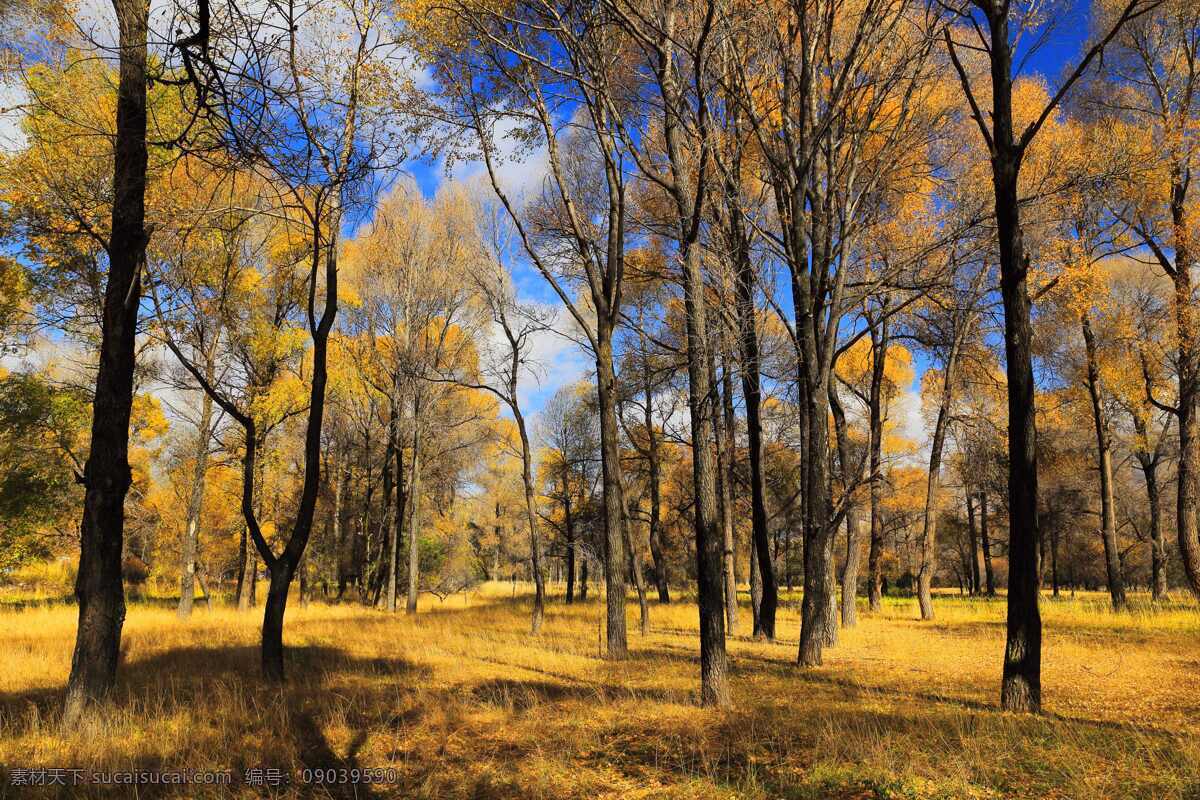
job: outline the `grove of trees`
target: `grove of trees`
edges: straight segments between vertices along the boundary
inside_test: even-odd
[[[79,620],[65,713],[75,720],[116,684],[127,592],[177,594],[180,625],[194,612],[196,594],[262,610],[262,677],[284,681],[287,604],[320,600],[410,612],[491,579],[532,584],[530,636],[545,629],[547,604],[603,600],[605,656],[627,658],[632,601],[644,636],[660,605],[696,601],[702,704],[730,705],[728,636],[798,637],[797,668],[820,665],[840,633],[893,596],[910,597],[914,618],[933,620],[943,592],[1005,598],[1007,618],[1000,705],[1039,711],[1044,596],[1103,588],[1119,613],[1143,590],[1154,604],[1200,587],[1200,305],[1195,286],[1200,217],[1192,170],[1200,145],[1200,7],[1190,0],[1104,0],[1059,6],[1006,0],[592,0],[171,0],[114,0],[101,20],[62,4],[0,4],[4,83],[18,99],[0,163],[0,575],[11,582],[56,558],[71,565]],[[798,602],[800,630],[781,631],[777,610]]]

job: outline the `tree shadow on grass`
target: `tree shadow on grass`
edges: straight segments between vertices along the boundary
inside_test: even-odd
[[[158,753],[107,761],[101,764],[8,764],[4,769],[71,766],[100,771],[175,772],[190,769],[231,770],[232,786],[210,787],[145,784],[137,786],[138,798],[248,796],[261,793],[340,798],[375,797],[371,785],[350,781],[351,770],[362,770],[358,757],[370,731],[356,715],[355,708],[383,708],[397,690],[427,682],[431,670],[399,658],[360,658],[334,647],[312,646],[288,647],[285,652],[286,683],[282,687],[265,684],[260,675],[260,649],[256,646],[180,647],[122,664],[116,689],[98,710],[96,736],[112,736],[110,725],[123,726],[151,716],[168,731],[146,731],[149,736],[169,736],[175,714],[186,720],[174,741],[156,741]],[[0,734],[15,738],[26,734],[64,738],[71,733],[61,729],[62,687],[0,694]],[[33,796],[68,797],[129,797],[132,786],[90,784],[77,786],[33,789]],[[324,733],[337,713],[354,732],[343,755]],[[247,769],[279,769],[283,783],[278,786],[247,786]],[[322,770],[336,779],[316,785],[302,783],[306,770]],[[0,770],[0,798],[15,790],[4,770]],[[212,764],[182,763],[194,753]],[[346,682],[355,688],[344,691],[329,684]],[[352,697],[340,707],[330,699]],[[161,752],[179,745],[174,755]]]

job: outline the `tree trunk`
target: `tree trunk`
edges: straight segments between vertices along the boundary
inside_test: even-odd
[[[882,388],[888,340],[888,326],[886,317],[876,325],[871,325],[872,372],[869,393],[869,406],[870,532],[870,545],[868,559],[869,580],[868,585],[869,608],[873,611],[881,610],[883,531],[881,506],[882,502],[882,431],[883,425],[882,402]]]
[[[972,595],[977,595],[982,593],[979,559],[979,538],[976,520],[974,502],[970,486],[965,487],[966,508],[967,512],[970,558],[968,568]]]
[[[605,319],[601,319],[597,325],[597,392],[600,414],[602,478],[604,510],[604,548],[606,595],[606,631],[607,657],[614,659],[624,659],[628,651],[626,624],[626,601],[624,515],[624,502],[621,472],[616,403],[617,403],[612,348],[612,329]]]
[[[753,626],[753,634],[756,639],[761,637],[760,611],[762,604],[763,594],[762,581],[757,552],[753,539],[749,548],[749,580]]]
[[[397,608],[397,591],[399,568],[399,528],[394,521],[403,514],[403,502],[402,471],[394,478],[394,465],[402,467],[402,457],[397,457],[397,437],[398,401],[393,400],[389,414],[382,480],[383,486],[383,512],[380,525],[381,535],[380,539],[381,557],[385,551],[387,555],[386,586],[386,609],[393,614]],[[376,573],[382,572],[377,566]]]
[[[286,561],[280,560],[269,568],[270,579],[262,629],[262,643],[261,662],[264,678],[270,682],[282,682],[284,677],[282,633],[288,595],[293,574],[293,569]]]
[[[690,414],[692,425],[692,466],[695,495],[693,512],[696,546],[698,598],[701,634],[701,700],[704,705],[725,706],[730,704],[725,646],[725,616],[722,562],[723,541],[717,514],[717,467],[713,449],[715,430],[715,387],[711,385],[707,365],[707,325],[699,249],[695,247],[688,250],[684,260],[684,285]]]
[[[310,537],[320,483],[322,431],[328,374],[327,364],[329,335],[336,317],[338,280],[336,232],[340,224],[340,214],[335,208],[327,222],[333,232],[327,241],[322,241],[321,224],[313,232],[312,270],[318,270],[324,255],[325,281],[325,305],[316,324],[309,324],[312,347],[312,366],[308,416],[304,441],[304,473],[296,514],[291,533],[280,555],[267,561],[269,551],[264,541],[256,541],[269,567],[271,579],[262,632],[262,667],[265,678],[272,682],[282,681],[284,676],[282,630],[289,585],[305,552]],[[252,535],[261,538],[255,523],[251,528]],[[248,511],[244,493],[243,512]]]
[[[1027,278],[1030,262],[1024,246],[1019,201],[1018,177],[1024,150],[1015,137],[1012,102],[1012,54],[1006,6],[1002,11],[990,10],[993,141],[992,169],[1005,327],[1005,360],[1008,385],[1009,519],[1009,575],[1006,643],[1000,704],[1005,710],[1038,712],[1041,705],[1041,649],[1042,629],[1039,605],[1039,553],[1037,457],[1035,387],[1032,366],[1032,332]]]
[[[236,591],[236,604],[239,611],[245,611],[249,606],[248,580],[249,576],[249,557],[248,536],[246,527],[242,525],[239,547],[239,558]]]
[[[414,428],[412,440],[413,451],[409,483],[409,489],[407,493],[409,540],[408,567],[408,585],[406,603],[406,613],[413,614],[417,613],[419,586],[419,550],[421,523],[420,512],[421,477],[421,462],[420,453],[421,445],[418,420],[420,411],[419,404],[414,403]]]
[[[755,298],[755,275],[748,248],[739,245],[737,260],[737,313],[741,368],[740,373],[745,406],[750,484],[752,542],[760,579],[761,600],[757,607],[754,636],[775,639],[775,620],[778,602],[778,586],[771,555],[762,461],[762,439],[760,358]],[[730,215],[732,224],[741,226],[741,215],[734,213]]]
[[[82,521],[80,559],[75,588],[79,611],[76,639],[66,693],[64,720],[69,726],[80,718],[89,704],[107,694],[115,683],[125,609],[121,570],[124,526],[124,500],[132,481],[128,458],[129,425],[133,400],[136,328],[147,239],[144,199],[147,167],[146,124],[148,0],[112,0],[119,26],[120,59],[117,104],[111,235],[108,248],[109,270],[105,290],[99,362],[94,399],[89,455],[84,470],[85,495]]]
[[[1160,453],[1157,449],[1153,454],[1142,448],[1137,448],[1135,453],[1145,480],[1150,521],[1151,575],[1151,584],[1152,600],[1156,602],[1166,600],[1168,595],[1165,540],[1161,530],[1161,502],[1157,471]],[[1135,431],[1142,441],[1146,439],[1146,427],[1139,417],[1134,416]]]
[[[857,622],[857,610],[856,601],[859,567],[861,555],[861,534],[858,507],[853,498],[858,476],[851,475],[852,463],[849,448],[849,440],[845,414],[836,390],[831,383],[829,396],[832,415],[834,420],[838,454],[845,494],[845,516],[847,532],[847,550],[841,578],[841,624],[846,627],[854,627]]]
[[[632,541],[633,524],[627,515],[623,527],[626,549],[629,554],[630,565],[639,606],[639,631],[642,636],[648,635],[650,629],[649,612],[646,588],[641,565],[640,554]]]
[[[576,564],[576,538],[571,504],[569,470],[564,466],[563,477],[563,496],[565,528],[567,545],[566,554],[566,593],[565,602],[569,605],[574,602],[574,591]]]
[[[1179,456],[1177,470],[1177,526],[1180,551],[1186,577],[1193,592],[1200,595],[1200,521],[1197,516],[1200,509],[1200,332],[1198,304],[1192,288],[1192,256],[1189,244],[1191,230],[1186,215],[1185,197],[1187,182],[1181,183],[1177,178],[1172,186],[1172,215],[1175,247],[1174,302],[1178,341],[1178,366],[1179,378],[1177,416],[1178,420]]]
[[[729,434],[729,420],[723,425],[714,419],[714,444],[717,456],[717,473],[716,477],[718,508],[721,523],[723,548],[722,567],[726,621],[726,636],[736,636],[737,616],[736,579],[734,553],[734,532],[731,485],[732,471],[730,464],[733,441]],[[721,392],[722,410],[728,399],[728,365],[720,383],[717,378],[715,367],[715,354],[709,353],[709,377],[714,393]]]
[[[983,558],[987,596],[996,597],[996,592],[989,534],[988,517],[987,492],[980,491],[979,498],[980,538]]]
[[[943,385],[930,453],[927,483],[927,496],[925,505],[920,568],[918,574],[918,601],[922,620],[931,620],[934,616],[932,601],[932,582],[936,569],[936,546],[938,499],[940,492],[940,473],[943,448],[950,417],[953,389],[962,337],[962,331],[956,331],[946,362],[943,377]]]
[[[1113,482],[1112,452],[1103,400],[1095,338],[1086,312],[1081,319],[1087,362],[1087,374],[1086,381],[1091,402],[1092,415],[1097,442],[1098,465],[1102,513],[1102,539],[1104,547],[1108,586],[1114,610],[1123,610],[1127,605],[1126,596],[1119,555],[1119,545],[1117,539]]]
[[[200,418],[198,424],[192,490],[187,509],[181,568],[181,590],[178,612],[179,619],[187,619],[192,613],[195,589],[195,576],[198,548],[198,533],[203,504],[212,422],[213,402],[208,392],[202,392]]]
[[[531,621],[531,633],[537,636],[543,623],[545,595],[545,589],[542,571],[541,541],[538,530],[535,506],[535,496],[532,469],[531,447],[527,433],[525,420],[516,401],[516,378],[518,365],[514,364],[510,406],[514,414],[521,440],[522,450],[522,476],[524,491],[527,523],[529,531],[531,554],[530,563],[535,586],[535,596]],[[514,362],[519,358],[519,352],[514,348]]]
[[[644,422],[647,433],[650,505],[649,530],[649,543],[654,569],[654,577],[660,603],[669,605],[670,599],[666,561],[662,550],[661,537],[661,468],[658,435],[655,429],[651,405],[652,399],[648,377],[644,382],[645,387],[644,402]]]
[[[251,545],[249,557],[249,571],[248,586],[246,594],[247,609],[252,608],[257,606],[257,591],[259,567],[259,557],[256,549]]]

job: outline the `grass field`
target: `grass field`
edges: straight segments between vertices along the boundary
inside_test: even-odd
[[[191,621],[181,624],[170,609],[132,605],[126,623],[120,689],[102,719],[65,732],[56,721],[73,640],[75,610],[67,605],[0,612],[0,763],[9,774],[0,793],[15,797],[27,791],[10,784],[14,769],[37,766],[109,771],[232,770],[233,786],[89,786],[39,790],[50,796],[189,797],[215,796],[465,798],[876,798],[1200,798],[1200,608],[1188,605],[1114,615],[1101,595],[1045,601],[1044,716],[1032,718],[997,711],[1004,602],[939,597],[936,622],[920,623],[912,601],[896,600],[843,635],[820,669],[802,671],[794,665],[798,627],[795,598],[789,598],[779,623],[783,639],[772,645],[739,637],[732,642],[734,709],[722,712],[698,708],[697,620],[694,605],[652,606],[652,634],[637,635],[636,603],[630,603],[631,658],[618,664],[599,659],[601,603],[549,605],[543,634],[529,638],[527,598],[511,599],[504,584],[468,596],[423,600],[424,612],[411,619],[348,605],[293,607],[288,613],[289,681],[284,691],[261,686],[257,670],[257,614],[199,608]],[[390,783],[302,785],[305,768],[391,769]],[[291,783],[264,787],[245,786],[245,769],[278,768]]]

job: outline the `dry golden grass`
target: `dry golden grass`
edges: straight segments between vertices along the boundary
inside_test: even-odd
[[[426,610],[412,619],[348,605],[293,607],[287,625],[289,683],[283,691],[263,687],[257,675],[257,615],[200,608],[191,622],[180,624],[172,610],[135,605],[128,611],[120,689],[101,720],[64,732],[56,719],[73,640],[74,608],[59,607],[0,612],[0,765],[126,770],[233,769],[234,787],[77,787],[66,796],[260,796],[551,798],[641,797],[862,798],[881,797],[1200,798],[1200,610],[1193,604],[1115,615],[1100,596],[1045,601],[1044,716],[1032,718],[997,711],[1004,602],[939,598],[936,622],[917,622],[912,601],[892,601],[880,615],[865,614],[817,670],[794,667],[798,622],[792,597],[779,620],[784,640],[770,645],[741,637],[732,642],[734,710],[723,712],[697,708],[697,623],[694,605],[652,606],[652,635],[637,636],[636,603],[630,605],[631,658],[617,664],[599,658],[601,604],[551,605],[541,637],[527,635],[528,601],[501,585],[467,597],[423,601]],[[279,767],[296,782],[305,767],[395,768],[397,781],[390,785],[254,788],[238,785],[244,768]]]

